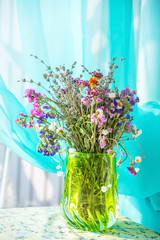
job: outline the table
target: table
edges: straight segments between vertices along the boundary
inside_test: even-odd
[[[36,207],[24,208],[2,209],[0,211],[0,240],[14,240],[25,239],[30,240],[53,239],[57,239],[64,240],[62,239],[71,240],[92,240],[96,239],[101,240],[131,239],[136,239],[140,240],[147,239],[155,239],[160,240],[160,234],[157,233],[143,226],[132,221],[125,217],[121,216],[119,217],[114,225],[103,234],[102,233],[88,232],[75,229],[70,226],[63,218],[60,211],[60,206],[54,207]]]

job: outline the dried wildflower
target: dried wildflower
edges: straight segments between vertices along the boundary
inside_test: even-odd
[[[89,81],[89,84],[91,87],[95,87],[98,83],[97,78],[95,77],[91,77]]]
[[[117,65],[114,57],[113,62],[110,63],[108,75],[104,76],[99,69],[91,73],[86,67],[82,66],[82,73],[79,78],[73,78],[73,70],[76,63],[72,64],[71,69],[66,69],[64,65],[55,68],[56,74],[52,71],[51,67],[46,65],[43,60],[39,60],[47,67],[47,72],[43,76],[49,84],[49,90],[44,87],[40,82],[36,83],[32,79],[27,82],[35,83],[47,91],[47,95],[36,93],[35,89],[27,89],[25,92],[25,96],[33,106],[30,112],[30,115],[24,115],[23,113],[19,113],[19,118],[15,118],[15,123],[22,126],[24,128],[30,128],[34,127],[38,134],[40,142],[37,147],[37,151],[45,156],[53,156],[62,152],[60,141],[65,141],[70,146],[69,153],[73,158],[76,152],[106,153],[111,154],[113,158],[117,156],[117,149],[120,149],[121,156],[124,156],[124,152],[130,156],[130,165],[128,168],[132,175],[136,175],[139,170],[138,168],[133,169],[134,164],[140,165],[142,155],[133,159],[126,149],[123,140],[134,139],[140,135],[142,131],[137,129],[132,123],[133,119],[132,114],[134,107],[139,101],[139,99],[136,95],[136,90],[131,90],[128,86],[120,92],[116,86],[115,88],[114,72],[118,66]],[[83,73],[87,73],[89,77],[85,81]],[[125,160],[121,159],[117,163],[119,166]],[[62,171],[58,171],[58,175],[62,176]],[[58,170],[63,169],[59,164]],[[26,79],[21,80],[26,82]],[[50,90],[53,90],[52,95]],[[129,137],[127,139],[127,133]]]

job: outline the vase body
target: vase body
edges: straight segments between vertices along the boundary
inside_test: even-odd
[[[112,158],[111,154],[80,153],[76,153],[74,157],[72,157],[68,154],[67,158],[65,179],[64,182],[64,189],[62,198],[61,203],[61,208],[63,216],[74,228],[81,229],[91,231],[102,231],[114,224],[117,215],[119,210],[118,199],[117,181],[116,166],[116,159]]]

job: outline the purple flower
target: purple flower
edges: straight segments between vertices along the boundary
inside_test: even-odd
[[[41,108],[46,109],[50,109],[52,107],[48,106],[44,106]]]
[[[128,113],[126,116],[127,119],[130,119],[130,115]]]
[[[136,102],[140,102],[139,97],[136,97]]]
[[[117,106],[118,104],[116,100],[114,100],[114,105]]]
[[[135,102],[134,101],[130,101],[130,103],[133,107],[135,104]]]
[[[43,122],[41,120],[37,120],[37,123],[40,124]]]
[[[137,174],[133,166],[129,166],[131,167],[127,167],[128,171],[134,176]]]
[[[67,90],[65,89],[59,89],[63,92],[66,93]]]
[[[37,152],[42,153],[43,151],[40,147],[37,151]]]
[[[54,119],[54,117],[49,114],[51,113],[47,113],[46,116],[46,118],[49,118]]]
[[[46,132],[40,131],[40,134],[44,135],[45,133]]]

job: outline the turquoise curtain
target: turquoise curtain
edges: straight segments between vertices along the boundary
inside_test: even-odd
[[[96,68],[101,68],[104,73],[107,71],[108,62],[116,55],[118,59],[125,56],[125,61],[119,64],[119,67],[115,75],[118,87],[122,90],[127,84],[133,89],[137,89],[141,101],[135,112],[135,122],[137,126],[142,129],[143,133],[138,139],[146,158],[142,162],[140,171],[136,177],[131,176],[126,169],[124,164],[119,170],[119,186],[121,209],[121,213],[155,230],[160,232],[160,181],[159,174],[160,164],[158,151],[160,142],[159,139],[160,130],[159,126],[160,120],[160,91],[159,84],[160,73],[158,69],[160,50],[160,30],[159,26],[160,18],[160,0],[92,0],[85,1],[81,0],[76,1],[72,0],[35,0],[33,1],[17,0],[17,7],[21,39],[23,50],[25,57],[25,64],[28,77],[38,81],[43,81],[42,76],[44,68],[40,63],[29,57],[30,53],[37,55],[49,65],[53,67],[63,63],[69,66],[76,60],[79,66],[83,64],[92,70]],[[6,88],[1,78],[0,82],[1,86],[0,94],[3,104],[0,109],[1,118],[0,133],[0,139],[21,157],[32,164],[45,170],[55,172],[55,167],[56,163],[53,159],[39,156],[36,152],[35,146],[38,141],[37,137],[32,130],[21,129],[13,124],[13,120],[23,108],[16,98]],[[137,146],[130,142],[127,147],[135,156],[139,154]],[[12,106],[8,100],[7,96],[12,100]]]

